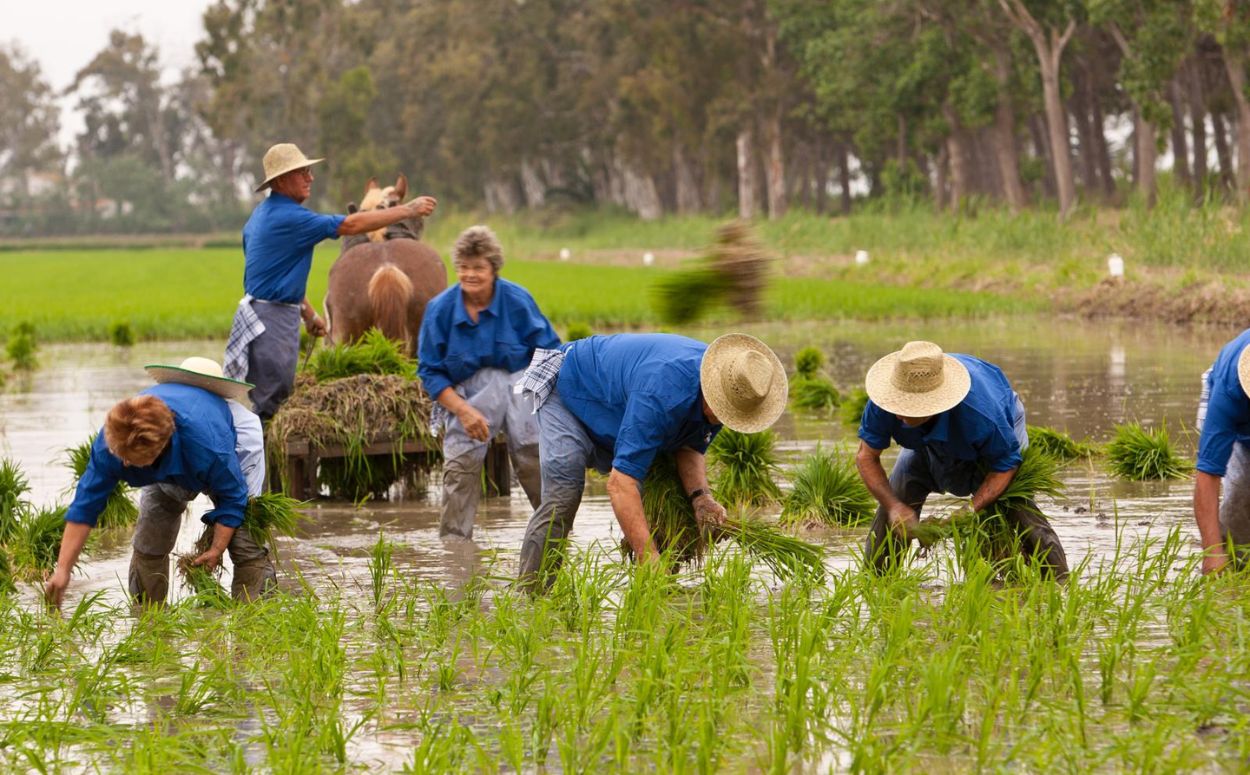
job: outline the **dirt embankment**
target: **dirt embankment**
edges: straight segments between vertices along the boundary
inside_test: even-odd
[[[1168,286],[1154,283],[1107,279],[1090,289],[1070,294],[1059,293],[1056,298],[1057,306],[1077,312],[1088,317],[1114,317],[1158,320],[1174,323],[1198,323],[1250,325],[1250,289],[1230,286],[1215,280],[1180,286]]]

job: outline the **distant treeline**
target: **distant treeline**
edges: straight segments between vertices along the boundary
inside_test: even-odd
[[[0,49],[0,225],[5,232],[99,229],[191,230],[229,226],[239,218],[238,185],[255,180],[261,154],[272,141],[290,140],[331,161],[318,172],[320,205],[339,209],[360,195],[366,178],[406,171],[418,189],[459,205],[507,212],[564,203],[620,207],[649,219],[669,213],[711,212],[774,217],[795,206],[822,212],[849,211],[859,197],[921,199],[955,210],[983,200],[1011,207],[1055,206],[1066,215],[1079,201],[1119,203],[1128,195],[1153,200],[1160,154],[1170,153],[1175,177],[1198,198],[1243,199],[1250,188],[1250,101],[1246,85],[1250,43],[1250,0],[453,0],[413,3],[394,0],[221,0],[206,10],[197,66],[172,85],[160,82],[157,52],[141,37],[117,32],[73,84],[88,127],[76,142],[74,174],[57,178],[67,159],[54,143],[57,116],[37,67],[17,48]],[[59,200],[77,209],[75,219],[47,206]]]

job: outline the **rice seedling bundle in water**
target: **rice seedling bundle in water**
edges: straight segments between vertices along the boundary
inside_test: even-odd
[[[824,410],[831,410],[839,406],[841,397],[836,387],[828,380],[822,377],[807,377],[799,376],[790,381],[789,393],[791,404],[796,408],[815,411]]]
[[[861,423],[863,414],[869,399],[866,390],[862,387],[855,387],[845,398],[839,406],[839,416],[844,423],[851,426],[857,426]]]
[[[129,321],[119,321],[111,324],[108,332],[110,341],[116,346],[123,347],[130,347],[134,345],[135,341],[135,337]]]
[[[14,578],[21,581],[39,581],[55,567],[63,534],[66,506],[39,509],[24,509],[14,534],[8,541]]]
[[[376,328],[369,330],[357,343],[329,346],[318,350],[311,358],[305,369],[318,383],[363,374],[382,374],[397,375],[415,379],[417,362],[403,352],[400,344],[388,338]]]
[[[853,463],[849,458],[819,449],[805,459],[795,473],[792,491],[785,498],[780,520],[786,524],[820,524],[834,526],[846,526],[862,524],[873,518],[877,503],[863,482]]]
[[[109,496],[104,509],[97,520],[97,527],[102,528],[122,527],[132,525],[137,521],[138,509],[130,497],[130,487],[124,482],[119,481]],[[72,490],[84,474],[89,463],[96,434],[92,434],[87,440],[80,444],[66,449],[66,465],[73,474]]]
[[[818,376],[826,361],[823,351],[815,347],[809,346],[801,349],[795,354],[796,376],[810,379]]]
[[[698,559],[709,544],[727,539],[734,540],[756,560],[767,565],[784,579],[800,572],[823,574],[823,549],[755,520],[730,517],[723,526],[703,531],[699,529],[694,512],[678,476],[676,465],[671,454],[663,453],[658,455],[649,472],[643,486],[643,507],[656,548],[676,565]],[[626,541],[622,541],[622,550],[627,557],[632,557],[632,549]]]
[[[1091,457],[1098,453],[1096,448],[1089,443],[1077,442],[1067,433],[1046,427],[1029,425],[1027,429],[1030,447],[1037,447],[1059,461],[1067,461]]]
[[[0,544],[4,543],[14,534],[21,513],[27,506],[24,496],[31,490],[28,480],[16,462],[6,458],[0,461]]]
[[[1110,471],[1116,476],[1134,481],[1176,479],[1185,477],[1193,470],[1193,464],[1179,455],[1171,443],[1166,427],[1149,430],[1135,422],[1117,426],[1113,440],[1105,447]]]
[[[781,491],[775,480],[780,476],[780,466],[775,452],[776,434],[768,430],[758,433],[748,434],[722,428],[708,449],[707,458],[709,465],[715,472],[712,484],[717,498],[721,503],[745,506],[764,506],[781,500]]]
[[[10,334],[7,342],[6,349],[7,354],[15,369],[29,371],[35,369],[37,365],[36,353],[37,349],[36,341],[33,334],[18,330]]]
[[[276,536],[294,537],[300,524],[307,518],[302,510],[307,504],[281,493],[269,492],[250,498],[246,509],[242,528],[247,529],[256,543],[267,547],[277,556]],[[178,567],[184,578],[197,595],[206,598],[207,602],[216,605],[217,599],[222,597],[229,602],[217,578],[217,572],[191,565],[191,561],[211,547],[214,533],[214,525],[206,525],[194,545],[192,554],[179,558]]]

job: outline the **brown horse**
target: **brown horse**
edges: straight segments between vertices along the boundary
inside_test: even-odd
[[[414,354],[417,337],[427,302],[447,287],[447,270],[437,252],[419,240],[423,227],[423,218],[411,218],[387,228],[383,240],[375,241],[363,236],[345,240],[339,257],[330,269],[324,307],[329,328],[328,341],[332,344],[354,342],[372,327],[378,327],[387,337],[403,344],[406,352]],[[401,202],[407,194],[407,179],[401,174],[394,187],[379,190],[375,181],[371,179],[366,190],[366,202],[372,197],[380,208]],[[358,210],[353,202],[347,207],[350,213]],[[380,197],[373,192],[384,192]]]

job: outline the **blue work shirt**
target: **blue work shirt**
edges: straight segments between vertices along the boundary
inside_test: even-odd
[[[428,395],[435,400],[444,389],[461,383],[483,368],[492,367],[515,372],[527,367],[536,348],[554,349],[560,345],[560,339],[527,290],[521,286],[496,277],[492,301],[489,306],[481,311],[476,324],[468,315],[459,283],[452,285],[431,300],[425,310],[418,341],[418,374]]]
[[[1250,444],[1250,400],[1240,383],[1238,375],[1238,362],[1242,352],[1250,342],[1249,328],[1222,348],[1207,377],[1207,405],[1199,440],[1196,469],[1205,473],[1221,477],[1225,475],[1235,442]]]
[[[313,212],[282,193],[272,192],[253,211],[242,231],[245,258],[244,291],[253,297],[265,301],[299,303],[304,299],[315,245],[328,238],[337,238],[337,231],[346,216]]]
[[[152,395],[163,401],[174,415],[175,428],[167,446],[151,465],[142,467],[128,466],[110,452],[105,442],[103,429],[96,435],[90,458],[65,517],[66,521],[94,526],[118,480],[137,487],[160,483],[172,483],[198,493],[207,493],[216,507],[204,515],[201,520],[207,524],[217,523],[237,529],[242,523],[248,499],[246,482],[239,466],[233,420],[225,399],[201,388],[177,383],[163,383],[143,391],[139,395]]]
[[[971,380],[970,392],[958,405],[937,415],[920,427],[909,427],[895,415],[882,409],[870,401],[866,405],[858,435],[871,449],[882,450],[889,448],[892,439],[903,447],[914,450],[930,449],[945,460],[980,461],[996,472],[1012,471],[1022,463],[1021,446],[1014,429],[1018,398],[1003,372],[997,366],[968,355],[950,354],[968,368]]]
[[[695,339],[669,334],[620,334],[609,336],[594,336],[565,345],[566,355],[555,386],[562,402],[584,425],[597,446],[614,451],[612,467],[638,480],[644,479],[657,453],[688,447],[703,454],[722,426],[708,422],[703,411],[699,368],[708,345]]]

